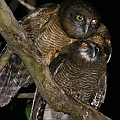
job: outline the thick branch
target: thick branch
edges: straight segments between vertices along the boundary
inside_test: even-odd
[[[19,55],[24,62],[34,80],[35,83],[39,91],[42,96],[50,105],[51,106],[58,111],[60,111],[66,113],[76,120],[111,120],[97,111],[90,107],[80,102],[78,102],[66,96],[66,95],[62,89],[53,81],[52,82],[51,75],[47,66],[44,61],[45,60],[41,58],[41,55],[35,47],[34,49],[34,47],[31,40],[28,40],[26,34],[24,30],[18,23],[13,16],[12,12],[10,10],[5,3],[4,0],[0,0],[0,31],[4,38],[6,39],[9,49],[14,50],[15,53]]]

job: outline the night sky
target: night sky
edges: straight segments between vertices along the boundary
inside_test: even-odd
[[[93,0],[89,0],[90,2],[94,4],[94,5],[98,10],[100,13],[102,17],[102,21],[108,29],[110,33],[111,37],[112,47],[112,56],[110,62],[108,64],[108,80],[107,84],[108,84],[107,92],[105,102],[106,103],[102,104],[100,111],[114,120],[120,120],[120,46],[119,48],[120,42],[119,43],[120,37],[120,5],[120,1],[116,0],[111,1],[101,0],[97,1]]]
[[[89,2],[93,4],[100,13],[102,17],[102,21],[108,29],[110,33],[111,37],[112,46],[113,52],[112,50],[112,55],[111,59],[108,64],[108,80],[107,85],[108,83],[107,93],[105,101],[105,103],[101,105],[100,111],[107,116],[113,119],[114,120],[120,120],[120,45],[120,24],[120,1],[118,0],[112,0],[112,2],[109,0],[88,0]],[[23,16],[27,14],[27,12],[23,12],[27,9],[20,5],[18,9],[16,10],[14,14],[17,20],[21,19]],[[57,1],[53,0],[38,0],[37,3],[38,7],[40,4],[49,3],[47,2],[57,3],[62,0]],[[10,120],[10,119],[6,117],[1,119],[1,115],[0,118],[0,120]],[[1,109],[0,108],[0,112],[1,110],[5,110],[7,109],[6,107]],[[6,0],[6,1],[8,4],[10,0]],[[20,103],[18,104],[23,104],[24,106],[24,103]],[[9,114],[9,112],[7,113],[6,111],[6,114]],[[19,108],[18,111],[19,113]],[[12,120],[14,120],[13,118]]]

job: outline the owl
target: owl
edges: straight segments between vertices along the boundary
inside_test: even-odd
[[[96,9],[90,4],[84,1],[80,0],[69,0],[56,5],[57,4],[50,3],[40,6],[40,7],[28,15],[26,16],[21,20],[19,22],[27,32],[29,38],[33,41],[34,45],[41,53],[47,64],[49,65],[59,52],[61,48],[62,47],[72,43],[73,42],[77,41],[79,39],[86,39],[86,38],[100,46],[103,46],[100,51],[104,51],[103,54],[103,58],[104,58],[109,61],[109,60],[111,53],[111,46],[109,33],[107,29],[100,21],[100,16]],[[8,90],[10,94],[9,95],[4,91],[1,95],[0,99],[2,99],[10,101],[11,97],[12,97],[16,94],[18,90],[16,84],[16,90],[15,90],[12,83],[14,83],[12,80],[12,74],[18,74],[17,72],[13,73],[15,72],[10,68],[11,69],[11,74],[8,72],[11,76],[9,76],[9,80],[3,78],[6,82],[10,80],[11,84],[11,87],[7,86],[6,87]],[[5,85],[3,84],[2,79],[0,86],[0,87],[4,89]],[[26,67],[24,67],[20,70],[24,71],[25,70],[26,72]],[[24,83],[23,79],[21,79],[18,83],[22,82]],[[8,67],[9,69],[9,61],[6,67]],[[3,73],[1,70],[1,75],[2,77]],[[20,84],[20,88],[24,85]],[[26,77],[26,79],[29,75],[29,73]],[[3,98],[3,94],[6,95]],[[7,104],[3,102],[2,104]],[[13,65],[15,68],[14,64],[10,64]],[[12,92],[14,88],[14,92]]]
[[[104,57],[104,52],[102,46],[100,46],[94,42],[91,41],[86,39],[81,39],[79,40],[74,42],[66,46],[62,47],[60,51],[58,56],[50,63],[49,68],[51,72],[52,76],[52,80],[53,80],[65,91],[66,95],[71,97],[79,102],[80,101],[85,102],[83,103],[88,104],[96,109],[99,109],[105,98],[107,85],[106,82],[107,82],[106,75],[106,65],[108,60]],[[43,107],[39,108],[36,112],[38,116],[35,118],[40,118],[42,113],[44,112],[43,120],[49,120],[47,119],[54,120],[58,119],[61,120],[74,120],[69,116],[61,112],[56,112],[47,104],[45,108],[45,104],[44,108]],[[37,102],[41,98],[37,97],[36,97]],[[33,108],[36,109],[32,111],[34,111],[37,109]],[[45,103],[45,101],[42,102]]]
[[[71,43],[77,40],[77,39],[81,39],[90,38],[88,39],[97,43],[97,44],[107,46],[106,49],[107,49],[107,53],[105,53],[105,56],[111,53],[111,46],[110,39],[108,31],[104,25],[100,22],[100,16],[99,14],[92,5],[85,2],[86,1],[78,0],[67,0],[69,1],[65,1],[62,3],[57,5],[52,3],[50,3],[43,5],[35,11],[21,20],[20,22],[22,26],[23,26],[27,33],[29,38],[33,40],[36,47],[41,53],[47,64],[49,65],[51,61],[55,58],[57,51],[59,51],[62,47]]]
[[[99,108],[102,103],[104,102],[106,91],[106,66],[107,62],[105,58],[104,59],[103,54],[101,50],[101,47],[95,43],[84,39],[85,40],[76,41],[62,48],[60,54],[50,63],[49,67],[51,72],[53,76],[53,80],[64,90],[66,94],[71,96],[75,99],[88,103],[92,106]]]

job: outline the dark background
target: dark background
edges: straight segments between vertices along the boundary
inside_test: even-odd
[[[107,116],[113,119],[114,120],[120,120],[120,41],[120,1],[118,0],[111,0],[113,1],[107,0],[88,0],[89,2],[93,4],[100,13],[102,17],[102,21],[108,29],[111,35],[112,48],[113,48],[112,56],[110,61],[108,64],[108,80],[107,85],[108,83],[107,93],[105,101],[105,103],[101,105],[100,111]],[[26,120],[25,113],[26,100],[19,99],[19,100],[14,98],[12,102],[10,104],[3,108],[0,108],[0,120],[22,120]],[[20,5],[14,13],[15,16],[17,20],[19,20],[24,16],[27,14],[27,9],[21,5]],[[37,0],[37,6],[41,5],[42,4],[50,2],[54,3],[58,3],[62,0],[57,1],[53,0]],[[33,90],[34,93],[34,84],[33,86],[26,89],[21,89],[22,92],[26,90],[26,91]],[[9,4],[10,0],[6,0],[7,4]],[[16,101],[16,103],[14,106],[14,101]],[[11,108],[12,110],[10,113]],[[1,37],[0,41],[2,39]],[[12,104],[12,108],[11,107]]]

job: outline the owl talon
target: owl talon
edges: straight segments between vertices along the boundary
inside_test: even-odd
[[[104,100],[103,95],[96,94],[92,100],[90,104],[91,104],[91,107],[92,105],[95,109],[99,109]]]

